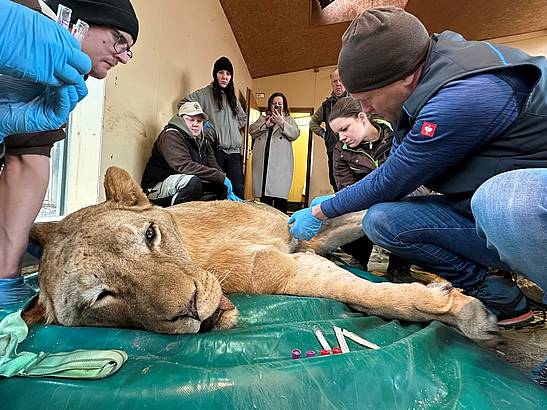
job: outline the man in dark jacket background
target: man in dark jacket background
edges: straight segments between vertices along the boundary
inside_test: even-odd
[[[328,120],[331,110],[339,99],[348,95],[346,90],[340,79],[338,69],[335,69],[330,75],[332,91],[331,95],[326,99],[313,115],[310,121],[310,127],[312,131],[323,139],[327,150],[328,165],[329,173],[329,180],[332,187],[336,193],[339,189],[336,184],[333,171],[333,151],[335,146],[338,141],[338,136],[330,127]],[[324,122],[325,128],[321,127]]]

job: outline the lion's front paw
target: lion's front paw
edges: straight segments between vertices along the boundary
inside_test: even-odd
[[[234,308],[230,310],[224,311],[216,324],[215,328],[220,329],[229,329],[234,327],[237,323],[239,315],[238,309],[234,305]]]

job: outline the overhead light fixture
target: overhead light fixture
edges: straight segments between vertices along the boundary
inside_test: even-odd
[[[321,8],[322,9],[326,8],[329,5],[335,1],[336,0],[318,0]]]

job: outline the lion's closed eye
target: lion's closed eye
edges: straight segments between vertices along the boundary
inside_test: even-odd
[[[102,289],[98,294],[95,299],[91,306],[96,308],[107,304],[111,302],[116,297],[115,293],[107,289]]]
[[[111,291],[107,290],[103,290],[97,297],[95,302],[98,302],[110,296],[110,297],[114,297],[114,293]]]
[[[111,302],[116,296],[114,292],[104,287],[104,285],[97,285],[85,290],[81,292],[80,296],[82,300],[82,306],[84,309],[91,308],[96,308],[102,306]]]

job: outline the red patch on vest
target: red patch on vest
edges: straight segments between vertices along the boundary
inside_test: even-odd
[[[424,122],[420,131],[421,135],[428,137],[433,137],[437,126],[438,125],[430,122]]]

